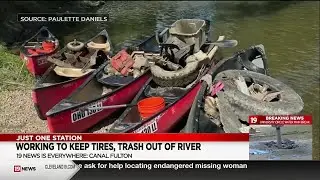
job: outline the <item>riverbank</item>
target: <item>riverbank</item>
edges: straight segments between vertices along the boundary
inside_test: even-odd
[[[47,133],[48,131],[47,125],[45,121],[39,119],[35,110],[34,109],[31,97],[31,90],[5,90],[0,92],[0,133]]]
[[[9,51],[4,46],[0,45],[0,110],[0,133],[43,133],[47,132],[47,129],[45,121],[41,121],[37,116],[36,112],[33,107],[31,96],[31,89],[33,85],[34,80],[26,68],[24,63],[20,60],[18,55],[14,55]]]
[[[297,146],[291,149],[279,149],[274,147],[270,148],[265,144],[270,143],[270,141],[260,141],[250,142],[250,160],[312,160],[312,139],[303,140],[299,140],[295,139],[294,140],[290,140]]]
[[[6,47],[4,47],[0,42],[0,80],[1,78],[0,85],[0,93],[1,91],[12,90],[22,90],[31,89],[34,81],[33,77],[31,76],[26,68],[24,63],[19,58],[19,56],[15,55],[8,51]]]

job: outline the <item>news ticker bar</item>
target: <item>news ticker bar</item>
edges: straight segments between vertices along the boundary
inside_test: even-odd
[[[235,179],[240,180],[257,179],[261,180],[280,179],[302,179],[315,180],[319,178],[318,173],[318,168],[320,165],[320,161],[185,161],[171,161],[163,160],[161,161],[62,161],[58,162],[44,161],[30,161],[2,162],[0,165],[0,176],[5,179],[19,179],[18,176],[22,179],[35,178],[51,180],[52,179],[58,179],[62,180],[67,179],[75,180],[90,179],[119,179],[134,179],[138,176],[140,180],[158,177],[157,178],[173,179],[177,180],[182,179],[184,180],[189,179],[214,179],[234,180]]]
[[[312,125],[312,116],[310,115],[262,115],[251,115],[253,116],[249,116],[249,124],[252,125]]]
[[[20,22],[107,22],[109,19],[109,15],[107,14],[84,13],[20,13],[18,14],[17,15],[17,21]]]
[[[257,179],[261,180],[280,179],[303,179],[314,180],[319,178],[318,174],[318,170],[315,166],[319,165],[319,162],[310,162],[305,161],[301,162],[283,161],[285,162],[259,161],[154,161],[156,162],[138,161],[134,162],[128,161],[130,162],[111,162],[113,165],[118,164],[125,167],[125,163],[133,165],[141,163],[151,166],[151,169],[145,168],[142,169],[138,168],[129,168],[129,166],[120,170],[118,169],[87,169],[81,168],[70,180],[80,180],[85,179],[84,176],[98,179],[98,178],[103,176],[112,179],[131,179],[138,176],[140,180],[147,179],[154,179],[161,178],[179,180],[207,179],[240,180]],[[92,161],[84,162],[79,161],[74,163],[83,165],[92,163]],[[291,173],[295,171],[300,173]],[[161,168],[153,168],[156,166]],[[94,162],[97,163],[104,163],[102,162]],[[109,162],[103,162],[106,164]],[[110,173],[110,176],[106,175]]]

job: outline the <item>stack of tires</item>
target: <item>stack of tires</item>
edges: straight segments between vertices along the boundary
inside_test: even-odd
[[[251,71],[243,70],[227,70],[221,72],[215,77],[214,81],[221,81],[224,85],[223,91],[217,93],[219,104],[220,120],[223,125],[224,131],[228,133],[238,133],[243,124],[248,124],[248,117],[251,115],[284,115],[297,114],[301,112],[303,108],[304,104],[300,96],[291,88],[285,84],[269,76],[259,73]],[[232,81],[236,78],[241,76],[247,81],[252,81],[259,84],[266,84],[271,90],[281,92],[281,94],[278,101],[270,102],[260,101],[250,96],[245,94],[238,90],[237,85]]]
[[[207,39],[207,32],[209,28],[210,24],[204,20],[198,19],[181,19],[173,23],[166,33],[166,37],[164,42],[158,45],[170,44],[173,46],[177,46],[180,52],[176,54],[172,51],[175,48],[169,49],[171,50],[171,56],[176,57],[182,54],[180,53],[184,54],[179,60],[178,62],[175,62],[175,59],[169,59],[170,62],[174,62],[178,65],[186,64],[185,66],[177,70],[167,70],[161,66],[155,65],[151,66],[151,72],[154,82],[163,87],[183,87],[189,84],[194,81],[197,77],[199,73],[200,65],[198,61],[190,62],[185,62],[188,57],[195,54],[199,52],[201,48],[205,43]],[[189,51],[186,53],[182,53],[183,50]],[[191,51],[187,50],[189,45]],[[163,32],[159,34],[165,34]]]
[[[198,75],[199,71],[198,70],[198,62],[191,62],[193,63],[188,63],[184,68],[174,71],[170,71],[166,70],[159,66],[155,65],[151,67],[151,71],[153,79],[154,82],[163,87],[183,87],[189,84],[193,81],[195,80]]]

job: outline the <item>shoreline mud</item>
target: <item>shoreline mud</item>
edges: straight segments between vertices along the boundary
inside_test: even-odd
[[[276,144],[277,137],[276,136],[276,131],[274,127],[268,127],[258,128],[259,133],[250,137],[250,160],[312,160],[312,126],[285,126],[281,128],[283,148],[278,148]]]

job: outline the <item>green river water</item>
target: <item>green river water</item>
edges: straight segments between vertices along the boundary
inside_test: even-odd
[[[72,40],[75,36],[84,39],[91,37],[105,27],[108,31],[114,45],[118,49],[124,46],[134,44],[136,39],[142,39],[158,30],[173,23],[176,20],[182,18],[204,18],[212,21],[212,26],[216,37],[220,35],[225,35],[227,39],[235,39],[239,41],[238,47],[231,49],[225,49],[226,55],[238,50],[243,49],[255,44],[264,44],[268,59],[271,76],[282,81],[292,87],[303,99],[305,104],[304,113],[313,115],[314,124],[313,127],[313,135],[314,149],[320,149],[319,144],[319,83],[320,79],[319,74],[319,2],[315,1],[311,2],[302,1],[296,2],[243,2],[237,1],[217,2],[213,1],[179,2],[149,1],[151,2],[107,2],[98,12],[110,14],[110,21],[102,24],[98,24],[92,23],[80,28],[77,32],[64,37],[65,42]],[[310,127],[298,127],[296,126],[291,128],[290,133],[297,133],[297,139],[304,134],[311,130]],[[319,151],[317,151],[314,156],[319,158]]]

